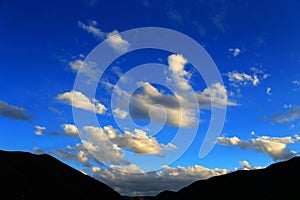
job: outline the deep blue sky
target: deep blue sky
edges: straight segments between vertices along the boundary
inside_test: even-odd
[[[272,163],[290,158],[299,152],[300,118],[300,20],[300,1],[283,2],[279,1],[182,1],[171,0],[165,1],[105,1],[98,0],[66,1],[0,1],[0,55],[1,59],[0,78],[1,91],[0,104],[0,148],[6,150],[15,150],[50,153],[68,164],[97,178],[124,194],[154,194],[165,189],[177,189],[193,181],[241,168],[264,167]],[[205,89],[214,88],[217,95],[225,93],[226,99],[221,99],[221,104],[227,106],[226,119],[223,129],[212,151],[206,157],[199,159],[198,154],[210,120],[210,108],[201,106],[200,125],[196,136],[188,150],[176,161],[168,163],[154,174],[143,175],[152,165],[146,156],[161,157],[160,151],[179,151],[168,144],[178,129],[183,128],[189,135],[189,117],[186,123],[178,122],[176,106],[164,105],[170,115],[167,122],[160,133],[151,137],[151,130],[137,130],[133,127],[117,127],[112,115],[113,111],[110,104],[111,90],[108,85],[113,85],[126,73],[138,65],[153,62],[166,65],[165,76],[170,77],[174,84],[187,81],[198,95],[205,95]],[[76,75],[76,64],[83,62],[88,54],[101,42],[113,33],[117,35],[124,31],[143,27],[162,27],[178,31],[190,37],[202,45],[215,63],[222,77],[224,85],[206,85],[200,75],[195,72],[195,68],[187,61],[179,71],[172,71],[185,56],[157,50],[143,50],[122,55],[108,68],[98,86],[94,101],[83,92],[77,95],[78,104],[70,102],[70,95],[75,94],[73,88]],[[101,154],[100,164],[84,147],[92,149],[98,145],[89,141],[89,146],[85,146],[77,135],[77,131],[72,112],[72,105],[85,112],[96,113],[100,126],[91,128],[99,135],[91,141],[98,142],[99,148],[93,152]],[[127,113],[125,118],[131,115],[138,125],[147,125],[146,115],[138,103],[144,106],[151,101],[155,105],[157,99],[146,92],[146,87],[159,89],[162,101],[168,97],[174,98],[174,91],[170,91],[165,87],[148,83],[135,92],[140,95],[133,103],[132,113]],[[135,162],[127,157],[126,152],[135,156],[144,155],[141,162]],[[91,111],[90,106],[103,105],[105,110]],[[105,145],[103,137],[110,140],[115,146]],[[167,185],[161,180],[173,181],[175,185]],[[115,133],[114,137],[108,136],[108,128]],[[120,118],[122,107],[120,103],[118,113]],[[163,182],[153,186],[152,182]],[[183,103],[188,104],[189,99],[185,99]],[[91,129],[82,130],[78,127],[82,131],[92,132]],[[123,174],[118,169],[126,170]],[[131,174],[142,171],[142,174]],[[120,184],[124,182],[136,184]],[[126,154],[123,158],[120,152]],[[173,58],[174,64],[169,63]],[[184,77],[181,73],[189,74]]]

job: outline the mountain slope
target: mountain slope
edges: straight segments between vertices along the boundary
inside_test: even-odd
[[[299,199],[299,193],[298,195],[300,176],[300,157],[295,157],[290,160],[273,164],[264,169],[245,171],[247,170],[242,170],[223,175],[210,178],[211,179],[197,181],[190,185],[182,189],[177,192],[165,191],[153,198],[156,200],[164,200],[195,199],[272,199],[277,199],[281,198],[286,199]]]
[[[85,175],[69,166],[46,154],[38,155],[22,152],[12,152],[0,151],[0,199],[50,200],[57,199],[70,199],[74,200],[99,199],[114,199],[112,200],[122,199],[122,196],[106,185],[90,177]]]

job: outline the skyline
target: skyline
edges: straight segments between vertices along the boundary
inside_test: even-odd
[[[147,1],[110,2],[98,0],[76,1],[71,5],[67,2],[1,1],[0,7],[0,50],[2,61],[1,73],[0,124],[0,147],[4,150],[16,150],[50,154],[71,166],[104,182],[122,194],[131,195],[153,195],[166,189],[177,190],[195,181],[241,169],[255,169],[265,167],[275,162],[286,160],[299,154],[300,148],[300,51],[299,46],[300,24],[299,1],[290,1],[285,3],[264,1],[260,3],[231,1],[193,1],[184,3],[179,1]],[[145,49],[130,51],[136,46],[126,33],[131,30],[148,30],[147,27],[165,28],[187,36],[201,45],[216,66],[221,80],[208,83],[202,72],[209,70],[203,66],[199,66],[203,70],[200,74],[189,53],[176,53],[160,49]],[[198,155],[210,124],[213,109],[226,111],[225,122],[210,151],[202,157]],[[104,70],[99,66],[105,56],[116,55],[116,59]],[[105,44],[107,53],[97,55],[100,44]],[[159,33],[162,44],[170,39]],[[183,46],[184,42],[174,41],[174,46]],[[91,94],[91,87],[95,87],[95,94]],[[153,82],[158,79],[163,85]],[[180,140],[171,140],[178,136]]]

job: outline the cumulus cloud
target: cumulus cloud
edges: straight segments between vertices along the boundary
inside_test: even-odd
[[[248,161],[244,160],[242,161],[239,162],[239,163],[241,166],[240,170],[250,170],[257,169],[261,169],[264,167],[258,166],[252,166]]]
[[[116,30],[112,32],[107,34],[107,41],[110,46],[115,50],[121,53],[127,52],[130,46],[129,42],[121,37],[121,36],[118,31],[117,32]]]
[[[218,144],[221,144],[227,146],[235,146],[239,147],[243,149],[250,149],[259,152],[261,152],[269,156],[274,160],[276,161],[281,160],[286,160],[294,156],[295,152],[287,148],[287,144],[295,143],[292,137],[275,137],[263,136],[252,139],[250,141],[246,140],[242,140],[235,136],[235,137],[228,138],[230,137],[219,137],[217,141]]]
[[[209,86],[202,91],[193,91],[189,83],[190,75],[184,68],[188,61],[181,55],[173,54],[168,57],[169,68],[167,80],[174,90],[172,94],[165,94],[164,92],[160,91],[149,82],[142,82],[138,83],[142,90],[143,91],[135,93],[132,97],[131,110],[131,114],[133,118],[138,119],[149,120],[149,112],[151,111],[151,119],[162,121],[162,110],[166,115],[166,123],[172,126],[188,128],[197,126],[199,122],[197,115],[197,107],[208,109],[210,109],[212,103],[220,108],[224,108],[224,106],[233,106],[238,105],[228,99],[228,92],[224,85],[219,83],[215,83]],[[163,109],[152,109],[154,105],[159,105]],[[120,96],[122,96],[124,92],[120,92]],[[190,101],[195,98],[195,101]]]
[[[179,166],[175,167],[163,166],[162,169],[156,172],[144,173],[140,168],[140,167],[133,164],[121,166],[112,166],[106,169],[97,169],[89,168],[90,173],[96,178],[101,180],[106,183],[119,192],[124,195],[154,195],[164,190],[171,190],[176,191],[188,185],[197,180],[201,180],[220,175],[225,174],[230,170],[214,168],[216,169],[211,169],[198,165],[191,166],[185,167]]]
[[[95,99],[90,99],[80,92],[76,91],[69,91],[71,92],[67,92],[57,95],[57,99],[62,101],[68,104],[77,108],[79,108],[97,113],[98,114],[103,114],[107,109],[103,104],[99,103],[99,101]]]
[[[46,128],[38,125],[36,125],[35,128],[36,129],[35,132],[36,135],[41,135],[45,132]]]
[[[229,51],[234,57],[237,57],[241,52],[242,51],[238,48],[230,48]]]
[[[15,106],[13,105],[9,105],[8,103],[1,101],[0,102],[0,116],[6,117],[7,118],[19,120],[30,121],[31,119],[31,117],[24,108]]]
[[[190,106],[188,101],[179,95],[172,95],[164,94],[158,90],[153,86],[147,82],[142,84],[143,92],[133,95],[131,106],[131,116],[136,119],[140,119],[149,120],[149,112],[153,105],[160,105],[167,117],[166,122],[168,125],[180,127],[194,127],[198,121],[195,111],[191,105]],[[162,111],[159,109],[151,109],[151,118],[158,121],[162,120]]]
[[[188,62],[186,58],[179,54],[173,54],[168,57],[168,59],[169,71],[171,72],[171,76],[172,76],[170,80],[172,81],[175,86],[176,87],[181,90],[190,90],[191,88],[191,87],[189,83],[189,79],[190,75],[184,68],[187,63]]]
[[[113,112],[113,113],[117,118],[124,119],[128,116],[128,112],[119,108],[120,107],[118,107],[114,109]]]
[[[61,126],[64,133],[68,136],[74,137],[78,136],[79,132],[78,128],[74,125],[72,124],[62,124]]]
[[[123,38],[121,36],[117,30],[115,30],[109,33],[101,31],[97,26],[98,25],[97,21],[94,20],[86,24],[80,21],[78,21],[78,25],[79,27],[87,32],[92,34],[95,38],[100,39],[108,39],[106,40],[110,47],[111,47],[118,52],[122,53],[127,52],[130,46],[129,42]]]
[[[273,117],[273,121],[277,122],[278,123],[283,123],[290,122],[300,119],[300,108],[298,107],[294,107],[296,108],[291,108],[288,110],[274,115]],[[288,109],[291,106],[287,106]]]
[[[228,92],[224,85],[223,85],[219,83],[215,83],[210,86],[206,88],[201,92],[196,93],[197,95],[199,105],[203,108],[209,108],[212,102],[213,104],[219,107],[228,106],[234,106],[238,105],[234,102],[229,101],[228,96]]]
[[[163,150],[169,150],[177,148],[171,144],[163,145],[165,144],[159,144],[156,138],[147,136],[146,132],[142,130],[136,129],[132,132],[126,131],[122,134],[111,126],[104,126],[103,128],[87,126],[83,128],[89,136],[87,141],[83,140],[84,144],[89,150],[98,154],[103,154],[100,156],[104,158],[100,160],[109,160],[117,155],[118,161],[121,161],[121,158],[123,158],[124,154],[123,150],[121,148],[129,149],[133,150],[135,154],[147,154],[158,155],[163,156]],[[108,153],[113,153],[113,155],[105,156],[107,151],[111,151]]]

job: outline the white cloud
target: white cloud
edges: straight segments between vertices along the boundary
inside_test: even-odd
[[[238,88],[240,86],[245,86],[249,85],[258,86],[261,82],[261,81],[266,79],[270,77],[270,74],[264,73],[264,70],[260,68],[253,67],[250,69],[252,72],[252,74],[247,73],[243,72],[239,72],[235,70],[226,74],[230,83],[230,85]]]
[[[89,33],[91,33],[95,38],[100,39],[107,39],[107,43],[110,44],[108,45],[118,52],[122,53],[127,52],[130,46],[129,42],[123,38],[121,36],[117,30],[115,30],[109,33],[104,32],[97,28],[97,21],[93,20],[87,25],[80,21],[78,21],[78,26]]]
[[[114,109],[113,112],[113,113],[117,118],[124,119],[128,116],[128,112],[124,110],[122,110],[118,107]]]
[[[69,136],[78,136],[79,132],[78,128],[74,125],[72,124],[65,124],[61,125],[62,128],[64,133]]]
[[[47,128],[37,125],[35,127],[36,130],[35,131],[36,136],[37,135],[43,135],[43,134],[46,129]]]
[[[99,101],[95,99],[90,99],[80,92],[76,91],[72,91],[70,92],[66,92],[62,94],[57,95],[57,99],[62,101],[68,104],[77,108],[79,108],[90,111],[100,114],[103,114],[107,109],[103,104],[99,103]]]
[[[294,156],[295,154],[296,153],[285,146],[288,144],[294,143],[294,140],[290,137],[275,137],[263,136],[252,139],[250,141],[246,140],[242,140],[235,136],[230,138],[226,137],[219,137],[217,141],[219,145],[220,144],[227,146],[237,146],[243,149],[250,149],[255,151],[264,153],[269,156],[275,161],[280,160],[285,160],[290,158]]]
[[[151,117],[154,120],[162,121],[164,118],[162,112],[166,113],[166,122],[168,125],[180,127],[194,127],[198,121],[194,107],[191,106],[187,99],[184,98],[179,95],[166,95],[160,92],[153,86],[147,82],[142,84],[143,93],[133,95],[133,101],[131,109],[131,116],[136,119],[149,119],[149,115],[150,109],[151,109]],[[150,108],[154,105],[160,105],[163,110],[159,109],[152,109]]]
[[[253,131],[252,130],[250,134],[252,135],[255,135],[255,132]]]
[[[191,89],[191,87],[189,83],[189,76],[190,76],[188,72],[184,70],[184,67],[187,63],[188,62],[186,58],[179,54],[173,54],[168,57],[169,72],[170,70],[172,78],[170,79],[174,82],[173,83],[178,89],[186,91]]]
[[[300,143],[300,135],[296,134],[295,135],[296,140]]]
[[[132,117],[138,119],[149,119],[149,111],[153,105],[160,105],[167,116],[166,123],[169,125],[179,127],[194,127],[199,123],[199,119],[197,117],[197,107],[209,109],[211,108],[211,103],[221,108],[225,106],[235,106],[237,104],[228,100],[227,89],[219,83],[215,83],[209,86],[202,91],[193,91],[189,83],[190,74],[183,68],[188,61],[181,55],[173,54],[168,57],[169,68],[170,76],[167,80],[175,87],[172,95],[161,92],[151,84],[148,82],[139,83],[143,90],[144,91],[133,96],[134,103],[132,103]],[[150,110],[152,111],[151,115],[152,119],[156,119],[161,121],[161,111]],[[194,103],[190,100],[193,99],[195,94],[196,98]]]
[[[86,75],[90,78],[91,78],[96,81],[98,81],[99,75],[101,74],[101,70],[98,66],[96,62],[90,61],[83,61],[84,55],[80,54],[78,58],[74,60],[69,62],[68,64],[71,69],[75,72],[79,72]]]
[[[116,30],[112,32],[107,34],[107,41],[110,46],[117,51],[121,53],[124,53],[128,51],[130,45],[129,42],[122,38],[118,31],[117,32]]]
[[[258,166],[254,166],[250,165],[250,163],[248,161],[244,160],[239,162],[239,164],[243,167],[240,169],[245,170],[250,170],[257,169],[261,169],[264,167]]]
[[[100,37],[100,39],[104,39],[106,34],[106,33],[101,31],[100,29],[96,27],[98,23],[94,20],[90,22],[89,23],[88,25],[83,23],[84,22],[78,21],[78,26],[89,33],[90,33],[95,37],[99,39]]]
[[[124,153],[122,149],[115,144],[110,141],[109,135],[108,135],[104,132],[102,128],[95,127],[91,126],[86,126],[84,127],[85,135],[84,133],[85,138],[82,138],[82,142],[85,148],[94,155],[98,160],[111,164],[117,164],[124,163]]]
[[[238,48],[230,48],[229,50],[230,54],[231,52],[233,56],[236,57],[241,53],[241,50]]]
[[[231,72],[227,73],[227,75],[229,79],[229,81],[235,84],[246,85],[248,85],[250,83],[255,86],[257,86],[260,82],[257,75],[251,75],[244,73],[240,73],[236,71]]]
[[[127,165],[119,166],[112,166],[107,169],[101,169],[94,173],[92,168],[89,169],[93,176],[101,180],[105,183],[109,185],[123,195],[154,195],[164,190],[169,190],[176,191],[190,184],[195,181],[200,180],[206,179],[211,177],[221,175],[230,172],[229,170],[216,168],[215,169],[211,169],[198,165],[191,166],[185,167],[179,166],[175,167],[163,166],[160,171],[148,173],[144,173],[140,168],[141,167],[131,164]]]
[[[237,104],[228,100],[228,94],[227,90],[224,85],[222,85],[219,83],[215,83],[203,90],[203,92],[200,92],[196,93],[200,107],[205,108],[206,108],[210,107],[211,103],[215,103],[213,104],[220,107],[227,106],[236,106]]]
[[[267,87],[266,92],[267,95],[271,95],[271,88],[269,87]]]
[[[163,144],[159,144],[156,138],[147,136],[146,132],[142,130],[136,129],[132,132],[126,131],[122,134],[111,126],[104,126],[103,128],[98,128],[89,126],[83,128],[88,134],[92,134],[91,137],[89,135],[89,143],[85,143],[90,146],[87,148],[94,152],[98,151],[98,150],[102,149],[101,152],[105,148],[110,148],[121,152],[117,154],[123,156],[124,152],[121,148],[129,149],[133,150],[136,154],[147,154],[158,155],[163,156],[163,150],[171,150],[177,148],[173,145],[169,144],[165,145]]]

